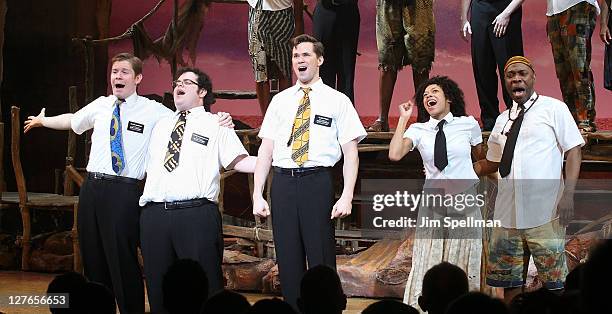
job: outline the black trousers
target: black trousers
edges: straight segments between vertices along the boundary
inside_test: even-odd
[[[223,252],[222,225],[221,215],[216,204],[210,202],[199,206],[179,209],[166,210],[163,203],[148,203],[143,210],[140,218],[141,228],[141,246],[143,257],[148,296],[152,313],[168,313],[163,306],[163,294],[162,289],[163,277],[171,265],[178,259],[191,259],[200,263],[208,278],[209,295],[223,289],[223,280],[221,267]]]
[[[345,94],[351,101],[354,105],[354,83],[356,58],[360,24],[360,16],[358,6],[356,0],[343,0],[341,5],[323,5],[321,1],[318,2],[315,8],[313,19],[313,32],[315,37],[323,43],[325,49],[324,56],[324,61],[320,68],[320,75],[326,85],[330,86]]]
[[[79,200],[78,227],[80,246],[85,275],[89,280],[98,282],[110,288],[114,293],[121,313],[144,313],[144,285],[141,271],[138,261],[137,248],[139,244],[139,223],[140,209],[138,202],[141,192],[138,184],[106,180],[93,179],[87,178],[81,188]]]
[[[498,89],[498,76],[502,86],[503,98],[507,108],[511,107],[512,101],[505,88],[503,68],[509,58],[516,55],[523,55],[522,32],[521,28],[522,14],[521,8],[517,9],[511,16],[505,35],[499,38],[495,36],[492,22],[507,6],[512,0],[499,1],[471,0],[471,7],[470,20],[472,31],[471,44],[472,62],[478,98],[481,111],[481,120],[486,131],[492,130],[499,112]]]
[[[300,281],[306,270],[306,261],[309,267],[320,265],[326,265],[335,269],[336,265],[335,246],[335,234],[333,222],[330,218],[334,199],[333,182],[330,168],[321,171],[301,176],[293,176],[275,172],[273,176],[271,191],[272,219],[275,247],[282,293],[285,300],[297,310],[297,301],[300,291]]]

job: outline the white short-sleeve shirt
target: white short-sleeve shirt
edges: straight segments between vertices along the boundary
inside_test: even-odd
[[[403,138],[410,138],[413,143],[413,149],[417,148],[422,157],[425,170],[426,179],[479,179],[474,171],[471,156],[471,147],[479,144],[483,142],[481,131],[478,122],[471,116],[454,117],[450,111],[443,119],[447,121],[443,128],[446,140],[448,164],[441,172],[434,164],[434,148],[436,135],[438,131],[438,124],[441,120],[431,118],[428,122],[411,124],[404,134]]]
[[[291,0],[261,0],[262,2],[262,10],[269,11],[275,11],[285,9],[293,6],[293,1]],[[252,8],[255,8],[259,0],[247,0],[249,4]]]
[[[342,155],[341,146],[353,140],[361,141],[367,134],[361,122],[357,113],[349,99],[345,95],[326,85],[320,79],[309,87],[313,89],[309,93],[311,111],[310,116],[308,160],[304,163],[303,167],[313,167],[317,166],[332,167],[339,161]],[[292,148],[289,142],[295,117],[300,101],[304,95],[299,83],[276,95],[272,100],[265,116],[258,137],[270,139],[274,142],[272,161],[273,166],[284,168],[299,168],[291,157]]]
[[[581,2],[586,2],[595,7],[598,15],[600,14],[600,8],[598,4],[597,0],[547,0],[547,10],[546,15],[551,16],[565,11],[571,7]]]
[[[125,161],[125,167],[119,175],[137,179],[143,179],[145,174],[145,161],[151,133],[157,122],[165,116],[172,114],[171,110],[159,103],[134,93],[125,99],[125,102],[120,105],[120,115],[122,130],[122,139]],[[111,95],[98,98],[75,113],[71,120],[71,128],[75,133],[80,134],[93,128],[92,142],[87,171],[92,172],[97,172],[112,175],[117,175],[112,168],[110,141],[110,126],[117,96]]]
[[[566,104],[556,99],[534,93],[525,104],[526,111],[516,144],[509,176],[499,179],[498,192],[495,209],[495,219],[499,219],[504,227],[521,229],[532,228],[545,224],[556,218],[556,208],[563,191],[563,177],[562,173],[564,153],[577,146],[581,146],[585,143]],[[518,114],[517,110],[518,105],[513,101],[513,107],[500,114],[488,140],[487,160],[500,163],[506,140],[506,135]]]
[[[226,168],[238,157],[248,153],[233,129],[219,126],[217,116],[205,111],[204,107],[197,107],[190,110],[186,118],[186,123],[179,158],[179,164],[172,172],[168,172],[164,166],[164,159],[168,149],[168,143],[178,118],[179,111],[160,121],[153,131],[150,144],[147,171],[147,178],[143,194],[140,199],[139,203],[142,207],[148,202],[164,202],[206,198],[214,202],[218,200],[220,181],[220,167]]]

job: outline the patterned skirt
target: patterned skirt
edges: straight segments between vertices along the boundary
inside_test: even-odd
[[[268,80],[269,78],[267,61],[274,62],[284,77],[291,81],[291,55],[292,49],[290,44],[290,40],[295,28],[295,22],[292,7],[276,11],[272,11],[262,10],[262,0],[259,0],[255,8],[249,7],[249,14],[248,32],[249,44],[249,54],[251,58],[256,83]]]

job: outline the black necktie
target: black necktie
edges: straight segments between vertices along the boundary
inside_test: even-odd
[[[446,142],[445,133],[444,135],[443,126],[446,120],[443,120],[438,123],[438,131],[436,135],[434,150],[434,164],[441,172],[448,164]]]
[[[507,139],[504,148],[501,160],[499,167],[499,172],[502,177],[506,177],[510,173],[510,169],[512,164],[514,152],[517,140],[523,120],[524,116],[525,109],[523,105],[519,105],[520,111],[517,117],[513,123],[507,135]]]

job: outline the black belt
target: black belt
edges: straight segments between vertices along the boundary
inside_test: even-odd
[[[213,202],[206,198],[198,198],[200,199],[195,199],[179,201],[165,202],[150,202],[151,205],[163,205],[165,210],[172,210],[188,208],[196,207],[208,204],[214,204]]]
[[[329,167],[317,166],[319,167],[297,168],[287,168],[275,167],[273,168],[275,173],[277,173],[293,177],[300,177],[312,174],[323,171],[329,170],[331,168]]]
[[[141,181],[140,180],[133,178],[126,177],[113,175],[106,174],[95,172],[88,172],[88,177],[89,179],[98,180],[106,180],[119,182],[131,184],[137,184]]]

